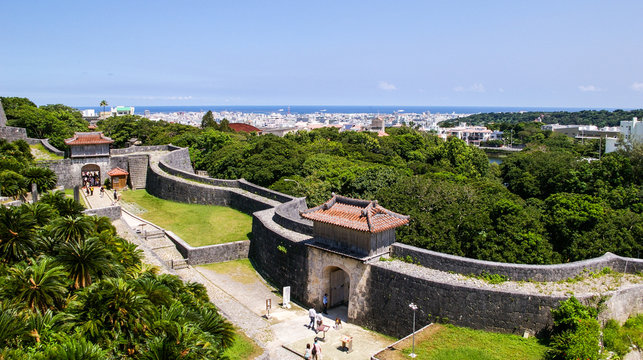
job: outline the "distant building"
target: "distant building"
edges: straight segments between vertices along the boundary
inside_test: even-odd
[[[86,110],[82,110],[81,113],[83,118],[94,117],[96,117],[96,113],[94,109],[84,109]]]
[[[607,127],[599,128],[594,125],[567,125],[551,124],[541,125],[541,130],[550,131],[563,134],[569,137],[577,139],[587,138],[591,139],[606,138],[616,138],[619,133],[619,127]]]
[[[459,126],[451,128],[442,128],[440,133],[441,137],[446,139],[447,137],[454,136],[468,143],[478,145],[482,142],[491,140],[491,136],[495,133],[483,126],[467,126],[466,123],[460,123]]]
[[[287,134],[296,132],[300,129],[296,127],[283,127],[279,128],[264,128],[259,130],[264,134],[271,134],[282,137]]]
[[[111,108],[111,116],[119,116],[130,115],[134,115],[135,107],[117,106]]]
[[[230,123],[229,126],[233,131],[237,132],[254,133],[252,132],[259,134],[257,135],[262,135],[262,130],[254,126],[248,124],[242,123]]]
[[[625,144],[639,143],[643,143],[643,122],[639,121],[637,117],[633,117],[632,121],[621,121],[620,126],[620,130],[619,135],[622,137]],[[607,138],[605,146],[605,153],[613,152],[617,150],[618,146],[618,140],[615,136],[614,138]]]
[[[376,117],[372,119],[371,124],[369,128],[370,131],[379,132],[377,133],[385,131],[385,120],[380,117]]]

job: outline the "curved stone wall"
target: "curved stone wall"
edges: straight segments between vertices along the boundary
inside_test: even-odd
[[[403,258],[410,257],[413,261],[425,267],[448,272],[453,272],[465,275],[496,274],[507,276],[510,280],[521,281],[559,281],[574,277],[586,271],[595,272],[607,267],[619,272],[635,273],[643,270],[643,260],[639,259],[621,257],[608,252],[600,257],[576,262],[550,265],[538,265],[503,263],[479,260],[446,254],[419,248],[399,243],[392,244],[391,254],[396,257]]]
[[[395,243],[392,248],[393,255],[401,257],[409,256],[423,266],[417,266],[399,261],[385,262],[375,261],[364,263],[365,270],[360,280],[359,293],[359,304],[353,304],[351,318],[354,322],[391,335],[400,336],[410,332],[412,317],[407,305],[414,301],[418,306],[418,327],[438,319],[455,324],[479,329],[522,334],[526,329],[534,333],[551,325],[550,309],[566,299],[566,295],[551,295],[520,290],[504,290],[488,284],[473,286],[465,282],[450,281],[427,273],[437,269],[446,274],[451,271],[463,274],[479,274],[484,271],[491,274],[502,274],[517,280],[555,281],[575,276],[586,269],[592,271],[608,267],[621,272],[641,271],[642,261],[608,254],[598,258],[575,263],[541,266],[487,262],[443,254]],[[292,299],[306,306],[319,306],[319,301],[310,297],[309,283],[317,280],[308,278],[315,247],[311,246],[310,225],[299,218],[299,211],[305,207],[304,199],[285,200],[288,196],[274,196],[269,189],[258,192],[276,198],[270,199],[242,189],[241,181],[236,181],[237,186],[212,186],[229,182],[195,175],[172,166],[180,156],[189,156],[184,151],[157,163],[150,161],[147,190],[152,194],[161,198],[183,202],[229,206],[253,215],[253,238],[250,243],[249,256],[258,271],[277,287],[291,286]],[[606,316],[621,319],[643,310],[639,300],[643,295],[643,286],[638,285],[600,295],[608,296]],[[584,301],[597,294],[578,294],[578,298]]]

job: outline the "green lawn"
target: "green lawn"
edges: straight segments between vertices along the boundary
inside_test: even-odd
[[[454,360],[464,359],[497,360],[519,359],[530,360],[543,359],[548,347],[540,343],[538,339],[533,337],[525,339],[520,336],[481,331],[449,325],[431,325],[436,327],[429,332],[425,339],[416,340],[415,352],[418,360]],[[405,343],[402,352],[385,358],[390,359],[398,359],[407,358],[411,351],[411,343]]]
[[[181,203],[160,199],[149,194],[144,190],[122,191],[122,200],[133,203],[146,210],[139,216],[175,233],[190,245],[195,247],[243,240],[247,240],[251,237],[252,221],[251,216],[228,207]]]
[[[224,354],[226,356],[231,360],[245,360],[254,359],[263,353],[263,351],[255,342],[240,331],[237,330],[235,337],[235,340],[232,346],[225,351]]]
[[[233,260],[219,263],[206,264],[198,266],[220,274],[225,274],[231,277],[235,281],[245,284],[251,284],[259,280],[259,276],[256,272],[249,259],[244,259]]]

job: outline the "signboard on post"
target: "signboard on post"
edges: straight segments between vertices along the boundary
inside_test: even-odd
[[[283,307],[288,308],[290,308],[290,294],[291,287],[289,286],[287,286],[283,288]]]
[[[266,300],[266,312],[267,310],[266,317],[268,319],[270,319],[271,300],[271,299],[272,298],[267,297]]]

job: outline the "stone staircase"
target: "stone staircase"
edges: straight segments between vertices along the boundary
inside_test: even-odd
[[[144,189],[146,186],[146,182],[148,166],[149,159],[147,155],[133,155],[128,157],[128,162],[130,181],[133,189]]]

